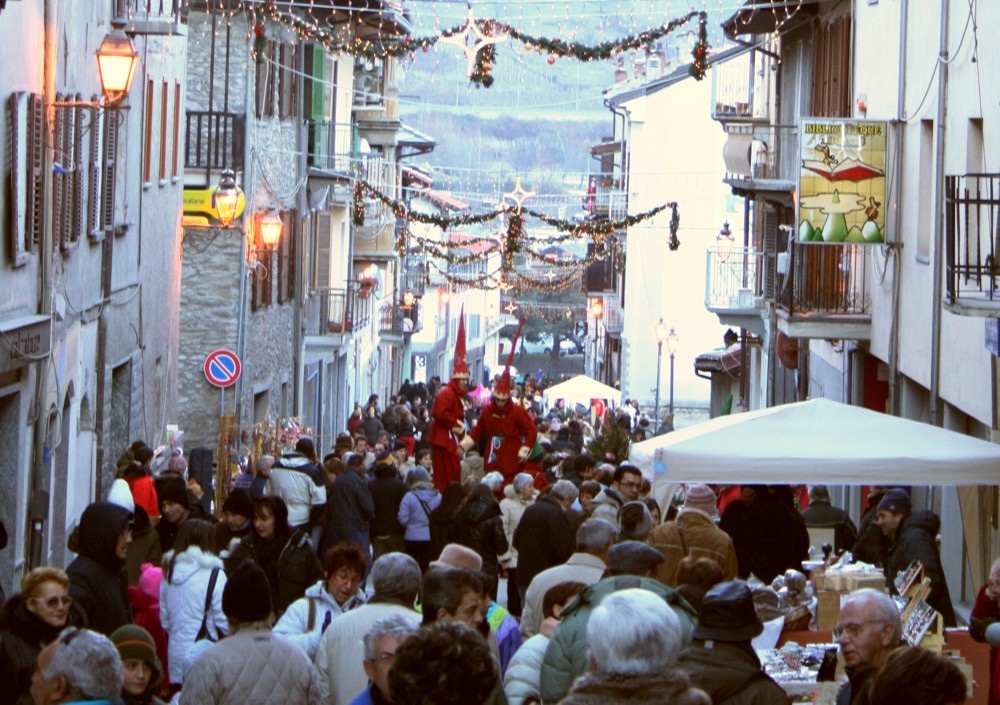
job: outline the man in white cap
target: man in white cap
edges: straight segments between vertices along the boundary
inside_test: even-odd
[[[664,555],[665,561],[657,567],[656,578],[668,586],[676,587],[679,563],[688,555],[696,558],[707,557],[719,564],[727,581],[736,578],[738,571],[738,561],[731,537],[716,526],[714,518],[716,511],[716,495],[707,484],[695,484],[688,487],[684,504],[675,520],[666,522],[654,528],[647,541]]]

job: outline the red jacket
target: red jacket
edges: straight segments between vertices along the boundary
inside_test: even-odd
[[[525,409],[509,399],[503,408],[497,407],[492,400],[487,403],[475,426],[470,433],[471,437],[478,442],[482,436],[490,439],[485,454],[485,468],[486,472],[497,471],[504,475],[505,484],[509,483],[522,468],[517,454],[522,445],[532,449],[537,439],[537,430],[531,416]]]
[[[432,411],[432,420],[429,431],[428,438],[430,445],[440,447],[458,453],[461,436],[456,437],[452,430],[457,425],[464,424],[465,410],[463,402],[464,392],[455,380],[451,380],[436,395]]]
[[[153,478],[147,474],[137,476],[126,474],[124,478],[128,484],[132,494],[135,505],[140,506],[144,509],[152,521],[160,516],[158,502],[158,498]]]

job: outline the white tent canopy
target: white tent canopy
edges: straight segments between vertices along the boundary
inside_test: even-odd
[[[567,405],[579,403],[589,407],[591,399],[600,399],[607,400],[616,406],[620,403],[621,393],[616,389],[595,380],[585,375],[579,375],[566,381],[548,388],[542,392],[547,403],[551,403],[560,398],[565,399]]]
[[[656,483],[700,482],[728,484],[743,481],[768,484],[824,484],[837,485],[888,484],[911,485],[993,485],[1000,482],[1000,446],[938,427],[824,399],[814,399],[715,419],[633,445],[628,458]]]

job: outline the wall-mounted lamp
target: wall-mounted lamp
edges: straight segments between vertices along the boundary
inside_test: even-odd
[[[362,298],[367,297],[370,293],[378,288],[380,281],[378,267],[373,264],[368,264],[357,276],[357,280],[359,287],[359,293]]]
[[[102,101],[63,101],[52,103],[56,107],[72,107],[113,108],[128,95],[138,59],[138,53],[132,40],[124,31],[126,20],[120,17],[111,21],[112,31],[105,37],[96,53],[100,80],[104,97]]]
[[[593,315],[596,319],[602,318],[604,309],[604,304],[603,299],[595,297],[591,301],[591,311]]]
[[[222,172],[220,183],[213,193],[213,201],[219,220],[224,227],[230,227],[238,215],[242,212],[243,192],[236,183],[234,170],[227,169]]]
[[[261,219],[260,224],[261,239],[265,249],[272,250],[276,248],[280,240],[283,227],[283,223],[277,210],[270,207]]]
[[[720,261],[724,264],[727,263],[731,255],[735,242],[734,238],[730,229],[728,221],[725,222],[717,237],[717,249]]]
[[[410,291],[406,291],[403,296],[403,308],[409,309],[413,306],[414,300],[414,294]]]
[[[450,289],[443,287],[439,289],[439,300],[442,305],[447,305],[450,300]]]

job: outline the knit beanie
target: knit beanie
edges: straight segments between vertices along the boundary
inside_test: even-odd
[[[108,496],[108,502],[115,504],[124,508],[131,512],[135,511],[134,499],[130,488],[126,480],[120,478],[113,481]]]
[[[160,588],[163,578],[163,572],[161,567],[156,566],[151,563],[143,563],[140,569],[141,573],[139,578],[138,585],[139,589],[146,595],[159,601]]]
[[[716,511],[716,496],[712,489],[706,484],[692,484],[687,489],[684,505],[687,508],[697,509],[707,513],[710,517],[714,515]]]
[[[893,513],[907,515],[911,514],[911,500],[908,494],[904,489],[898,488],[894,488],[885,493],[879,503],[876,511],[881,511],[885,510]]]
[[[417,466],[410,472],[409,477],[410,485],[414,486],[420,483],[426,483],[430,482],[430,477],[426,469],[420,466]]]
[[[229,495],[223,504],[223,512],[227,512],[248,518],[252,517],[252,499],[249,493],[245,489],[239,488],[235,488]]]
[[[129,624],[121,627],[112,633],[110,639],[114,644],[123,662],[128,659],[136,659],[148,664],[154,669],[153,682],[162,674],[162,666],[156,654],[156,645],[154,639],[146,629],[134,624]]]
[[[170,501],[180,505],[187,509],[190,509],[190,501],[186,485],[183,479],[179,477],[171,477],[162,483],[161,487],[157,488],[158,494],[158,498],[161,503],[165,501]]]
[[[258,622],[268,619],[272,612],[271,593],[267,577],[261,568],[251,560],[245,560],[228,578],[223,592],[222,603],[223,612],[228,619],[244,623]]]

